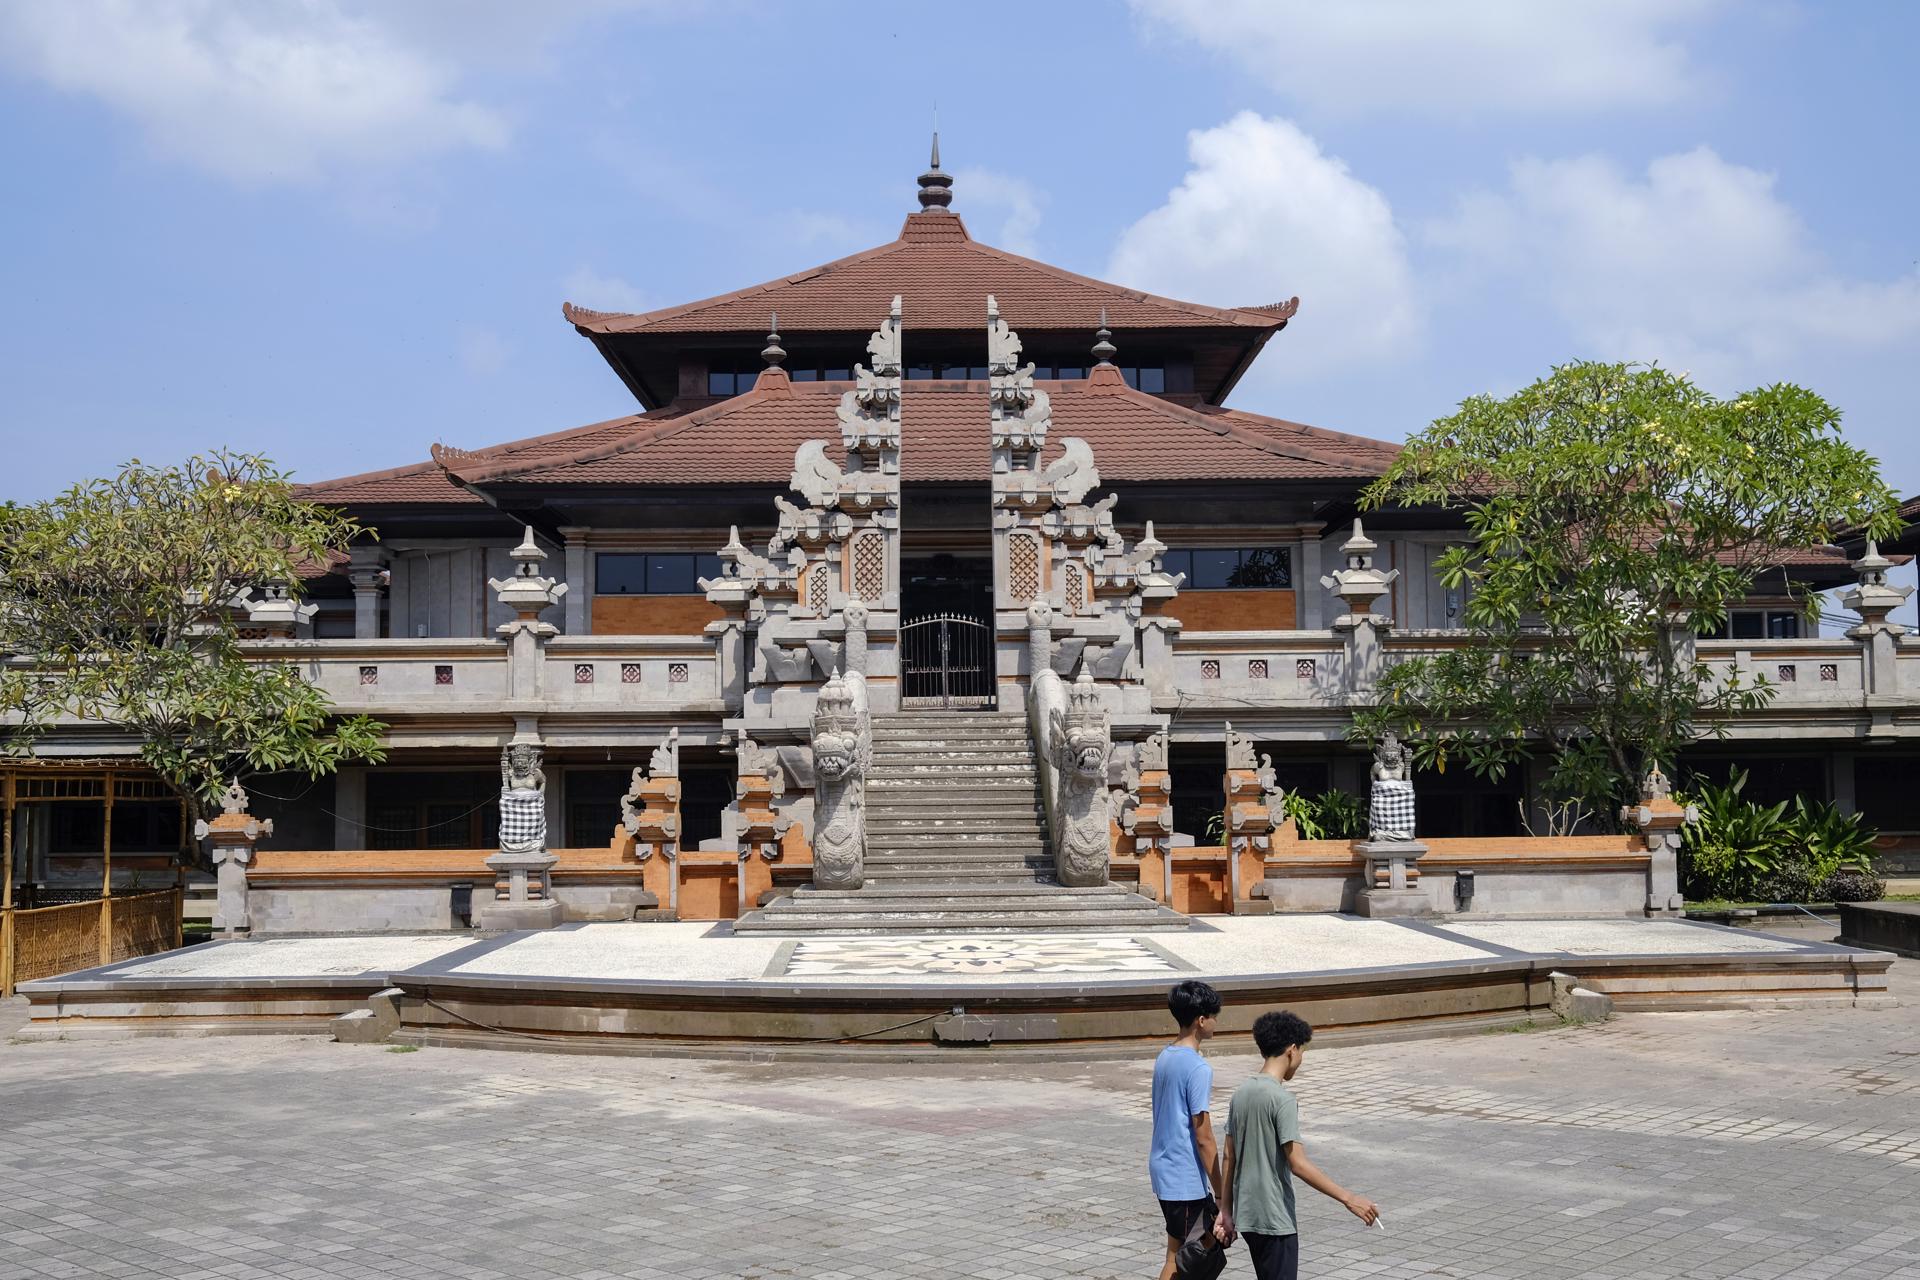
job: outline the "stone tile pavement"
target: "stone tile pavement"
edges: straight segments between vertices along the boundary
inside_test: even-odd
[[[1037,1064],[956,1055],[950,1066],[773,1065],[334,1045],[317,1039],[234,1038],[0,1045],[0,1280],[71,1276],[262,1277],[550,1277],[959,1278],[1150,1276],[1158,1264],[1160,1226],[1144,1177],[1147,1063]],[[1634,1015],[1607,1025],[1313,1051],[1298,1082],[1309,1149],[1338,1177],[1382,1202],[1389,1231],[1371,1231],[1304,1190],[1304,1275],[1352,1280],[1431,1276],[1548,1280],[1558,1277],[1920,1277],[1920,961],[1895,966],[1900,1010]],[[1253,1065],[1249,1057],[1215,1054],[1219,1100]],[[1227,1274],[1251,1274],[1241,1251]]]

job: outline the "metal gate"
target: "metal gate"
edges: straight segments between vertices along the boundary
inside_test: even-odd
[[[901,628],[900,645],[903,707],[981,708],[994,706],[997,698],[992,625],[980,619],[958,614],[936,614],[908,621]]]

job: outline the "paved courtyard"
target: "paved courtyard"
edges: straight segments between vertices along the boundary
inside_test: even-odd
[[[955,1054],[951,1066],[777,1065],[342,1046],[315,1039],[227,1038],[4,1044],[0,1057],[0,1276],[335,1277],[965,1277],[1152,1276],[1159,1260],[1158,1216],[1144,1181],[1147,1063],[1027,1064]],[[1388,1231],[1371,1231],[1304,1191],[1304,1274],[1323,1277],[1920,1277],[1920,961],[1894,966],[1898,1010],[1636,1015],[1609,1024],[1314,1051],[1299,1082],[1309,1148],[1338,1177],[1381,1202]],[[1248,1057],[1215,1054],[1219,1097],[1253,1066]],[[19,1009],[0,1007],[0,1032],[19,1025]],[[1251,1273],[1240,1251],[1228,1274]]]

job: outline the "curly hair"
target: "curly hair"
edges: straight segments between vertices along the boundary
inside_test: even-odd
[[[1253,1025],[1253,1034],[1256,1045],[1264,1059],[1279,1056],[1295,1045],[1304,1046],[1310,1042],[1313,1034],[1311,1026],[1300,1016],[1288,1011],[1271,1011],[1258,1016]]]

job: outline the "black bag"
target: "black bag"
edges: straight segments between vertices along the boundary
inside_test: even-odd
[[[1214,1235],[1215,1216],[1204,1212],[1196,1215],[1184,1241],[1175,1254],[1175,1275],[1186,1280],[1213,1280],[1221,1274],[1226,1264],[1226,1249]]]

